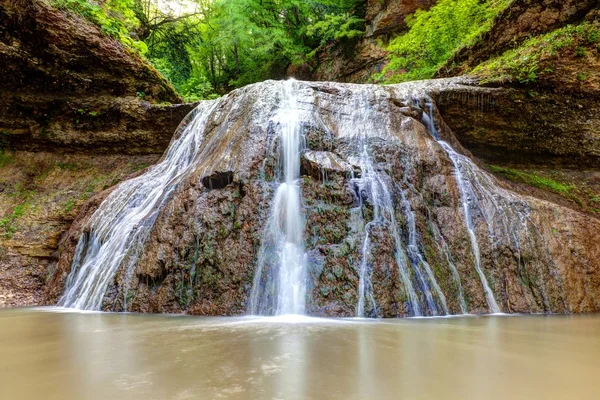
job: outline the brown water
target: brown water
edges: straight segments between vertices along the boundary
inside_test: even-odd
[[[0,399],[109,399],[386,399],[600,399],[600,316],[565,316],[471,317],[377,321],[301,319],[291,323],[281,319],[206,318],[59,312],[55,309],[17,309],[0,311]]]

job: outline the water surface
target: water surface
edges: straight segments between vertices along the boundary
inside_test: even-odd
[[[0,399],[145,399],[370,399],[600,399],[600,316],[525,316],[469,317],[373,321],[361,320],[329,320],[298,318],[290,322],[286,317],[264,318],[206,318],[147,315],[63,312],[59,309],[37,309],[0,310]]]

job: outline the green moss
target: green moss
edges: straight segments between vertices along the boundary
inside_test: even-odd
[[[73,170],[77,169],[77,165],[74,163],[56,163],[56,165],[59,169],[64,170]]]
[[[73,200],[71,199],[67,201],[64,208],[64,211],[68,213],[69,212],[72,210],[75,204]]]
[[[579,57],[583,57],[587,55],[587,51],[585,47],[579,46],[578,46],[575,51],[575,55]]]
[[[30,206],[27,202],[16,206],[10,214],[4,218],[0,219],[0,229],[4,230],[3,236],[8,239],[12,238],[14,234],[17,230],[17,225],[18,219],[22,217],[25,213],[26,209]]]
[[[10,164],[14,161],[14,155],[10,152],[2,150],[0,150],[0,168]]]
[[[490,165],[489,167],[491,171],[500,175],[511,181],[529,184],[529,185],[543,189],[552,191],[559,194],[566,195],[576,188],[575,186],[562,183],[549,178],[542,177],[538,175],[502,167]]]

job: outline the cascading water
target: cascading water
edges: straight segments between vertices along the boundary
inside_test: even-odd
[[[405,192],[400,189],[401,203],[408,229],[408,246],[407,246],[409,258],[416,268],[422,267],[429,281],[433,287],[438,298],[441,304],[442,309],[445,315],[449,313],[446,302],[446,299],[429,265],[421,253],[418,246],[417,235],[418,237],[415,220],[415,215],[411,208],[410,202],[407,200]],[[426,296],[430,311],[436,316],[439,312],[430,291],[427,283],[422,275],[421,276],[423,286],[427,288]]]
[[[80,237],[67,281],[65,292],[57,304],[65,307],[94,310],[100,309],[108,287],[112,282],[120,267],[126,266],[126,281],[130,280],[136,261],[143,250],[144,243],[159,213],[182,178],[191,171],[200,149],[205,123],[219,101],[203,102],[195,111],[197,117],[184,129],[179,138],[173,141],[162,161],[140,176],[122,183],[106,198],[90,219],[85,233]]]
[[[481,258],[478,241],[474,230],[473,221],[471,213],[472,202],[477,200],[471,187],[472,183],[468,180],[464,178],[461,170],[464,166],[464,163],[472,162],[455,152],[449,144],[443,141],[438,141],[442,147],[446,152],[454,165],[456,181],[460,192],[466,226],[469,236],[475,261],[475,267],[479,276],[485,292],[486,298],[489,308],[492,313],[500,313],[501,311],[495,299],[494,294],[490,287],[487,279],[481,267]]]
[[[303,140],[299,118],[299,113],[295,95],[295,80],[289,80],[283,83],[283,97],[277,118],[280,125],[280,156],[283,180],[277,188],[260,252],[249,304],[250,314],[281,314],[305,314],[307,270],[303,241],[304,221],[302,213],[299,183],[300,173],[300,156]],[[268,258],[274,248],[276,255],[275,265],[268,265]],[[262,282],[263,272],[267,272],[267,282]]]
[[[559,309],[561,281],[540,278],[556,275],[544,235],[548,228],[534,225],[539,219],[523,198],[500,186],[495,179],[440,138],[434,118],[435,106],[428,96],[426,83],[388,87],[283,81],[271,81],[242,88],[217,101],[201,103],[188,125],[172,143],[161,162],[138,177],[119,184],[88,220],[74,250],[69,274],[54,274],[66,288],[58,305],[88,309],[147,311],[145,303],[167,301],[166,307],[150,310],[157,312],[187,311],[208,314],[248,312],[257,315],[307,314],[329,316],[429,316],[474,312],[500,312],[494,293],[526,293],[533,310]],[[453,144],[451,133],[443,132]]]
[[[371,155],[368,149],[367,140],[369,132],[369,122],[373,121],[372,108],[369,104],[369,95],[357,90],[357,103],[354,110],[356,117],[354,122],[353,131],[358,132],[356,149],[360,149],[360,155],[357,163],[361,171],[360,179],[353,179],[359,188],[359,192],[365,192],[373,206],[373,219],[365,225],[365,234],[363,242],[359,272],[359,294],[356,314],[359,318],[367,315],[366,308],[366,298],[371,302],[371,310],[370,315],[377,315],[377,307],[372,293],[373,285],[371,276],[372,271],[369,265],[369,259],[371,248],[370,229],[377,224],[387,227],[393,239],[394,249],[394,257],[403,287],[407,294],[410,311],[413,316],[430,315],[440,315],[440,310],[431,290],[432,286],[444,314],[448,314],[445,297],[441,290],[431,269],[420,253],[417,243],[417,237],[413,214],[403,192],[400,189],[401,203],[405,218],[408,222],[409,236],[409,243],[405,246],[401,237],[401,233],[395,216],[394,185],[382,169],[374,166]],[[419,288],[424,297],[426,305],[425,311],[423,311],[415,286]],[[416,284],[413,283],[413,276]]]
[[[394,256],[401,280],[407,293],[410,306],[413,315],[417,316],[421,315],[419,300],[410,277],[405,253],[403,248],[395,219],[393,202],[382,172],[375,170],[369,151],[367,141],[369,131],[372,108],[369,103],[369,94],[358,91],[354,108],[354,114],[352,132],[356,133],[354,137],[355,145],[359,155],[356,163],[360,169],[360,178],[354,178],[353,180],[359,194],[360,206],[362,210],[363,193],[367,196],[372,204],[373,210],[372,221],[362,224],[364,228],[364,237],[361,252],[361,260],[359,270],[358,302],[356,310],[356,317],[366,317],[366,299],[370,300],[371,310],[370,315],[377,315],[377,306],[373,294],[373,284],[371,276],[372,272],[369,262],[369,258],[371,250],[370,229],[377,224],[387,224],[390,228],[394,243]],[[432,298],[429,304],[433,304]]]
[[[479,277],[485,293],[487,303],[489,308],[492,313],[500,313],[501,311],[495,299],[494,294],[490,287],[487,279],[481,267],[481,258],[478,240],[474,231],[473,220],[471,213],[472,203],[477,201],[477,197],[472,187],[472,182],[464,177],[462,171],[467,165],[472,164],[472,161],[456,152],[448,143],[442,140],[435,126],[433,107],[430,101],[427,103],[429,114],[423,112],[423,121],[431,134],[444,150],[454,165],[454,171],[456,183],[459,189],[464,216],[465,223],[468,233],[472,249],[476,271]]]

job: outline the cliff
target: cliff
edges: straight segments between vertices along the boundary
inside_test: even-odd
[[[298,78],[320,81],[330,81],[360,83],[369,82],[372,75],[381,71],[386,62],[387,53],[382,45],[388,38],[401,33],[407,28],[405,18],[413,13],[418,9],[427,9],[435,4],[436,0],[368,0],[366,6],[365,17],[365,36],[358,40],[343,43],[334,42],[319,51],[316,56],[314,72],[300,74]],[[294,75],[293,71],[289,71]]]
[[[173,131],[193,106],[170,105],[182,101],[174,89],[144,60],[85,20],[52,8],[47,1],[1,0],[0,5],[0,65],[4,78],[0,82],[0,305],[24,305],[39,304],[41,289],[45,283],[48,265],[52,263],[61,236],[68,227],[85,200],[131,174],[155,162],[170,142]]]

